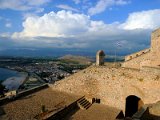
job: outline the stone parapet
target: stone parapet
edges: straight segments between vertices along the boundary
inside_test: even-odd
[[[147,49],[145,49],[135,53],[125,56],[125,61],[131,60],[145,54],[151,51],[150,50],[149,48]]]
[[[155,39],[159,37],[160,37],[160,28],[155,30],[154,30],[151,35],[151,39]]]
[[[159,55],[160,47],[160,28],[152,32],[151,37],[151,47],[147,49],[142,50],[138,52],[125,56],[125,62],[121,65],[124,67],[130,68],[141,69],[141,67],[146,66],[156,67],[160,66],[160,53]]]

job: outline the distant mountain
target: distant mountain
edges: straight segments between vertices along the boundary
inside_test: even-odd
[[[96,52],[100,49],[77,49],[75,48],[71,49],[55,48],[33,48],[35,49],[31,48],[18,48],[16,49],[8,49],[0,50],[0,56],[10,56],[27,57],[58,57],[63,56],[69,54],[75,55],[78,56],[90,56],[94,57],[96,54]],[[134,52],[138,51],[140,50],[132,51],[127,51],[123,50],[125,51],[119,51],[117,54],[117,56],[124,56],[130,54]],[[103,49],[106,55],[113,55],[115,54],[114,50]]]
[[[118,56],[106,55],[105,60],[107,62],[120,62],[124,61],[124,56]]]
[[[1,51],[0,52],[0,56],[11,56],[26,57],[58,57],[63,56],[69,54],[75,55],[86,56],[94,56],[96,52],[96,51],[85,50],[73,49],[75,50],[71,49],[65,49],[55,48],[51,49],[51,48],[31,49],[25,49],[21,48],[23,49],[9,49]]]
[[[63,60],[70,62],[75,62],[81,64],[89,64],[94,61],[94,60],[88,57],[82,56],[70,55],[67,55],[63,56],[58,59]]]

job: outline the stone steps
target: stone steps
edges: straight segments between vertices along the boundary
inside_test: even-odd
[[[90,106],[91,108],[92,103],[88,101],[85,97],[83,97],[77,101],[78,106],[82,109],[86,109],[87,110]]]

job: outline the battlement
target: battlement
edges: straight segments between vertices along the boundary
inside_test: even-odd
[[[157,38],[160,37],[160,28],[159,28],[155,30],[154,30],[151,35],[151,38],[152,40]]]
[[[138,57],[149,52],[150,52],[150,48],[146,49],[145,49],[132,54],[125,56],[125,61],[128,61]]]
[[[152,32],[151,37],[151,47],[148,49],[143,50],[132,54],[128,55],[125,57],[125,61],[122,66],[124,67],[133,68],[140,69],[144,66],[159,67],[160,65],[160,57],[159,53],[160,49],[160,28]]]

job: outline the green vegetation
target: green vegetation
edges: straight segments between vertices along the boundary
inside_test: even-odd
[[[78,69],[83,69],[89,66],[89,65],[78,64],[74,64],[70,62],[66,63],[64,62],[60,62],[58,65],[62,66],[60,69],[65,71],[69,73],[72,73],[73,70]]]
[[[65,56],[59,58],[60,61],[64,63],[68,63],[77,64],[81,64],[85,65],[90,64],[93,60],[90,58],[82,56],[69,55],[65,55]]]
[[[43,113],[47,111],[45,105],[42,105],[41,108],[41,112]]]
[[[62,63],[69,64],[79,64],[79,62],[71,60],[66,60],[68,59],[64,60],[63,59],[59,61]]]
[[[143,82],[145,80],[142,78],[137,79],[141,82]]]
[[[154,80],[159,80],[160,78],[159,74],[158,76],[157,74]]]
[[[119,76],[126,76],[125,73],[123,73]]]
[[[127,78],[132,79],[134,77],[132,75],[124,73],[123,73],[119,76],[123,76]]]

